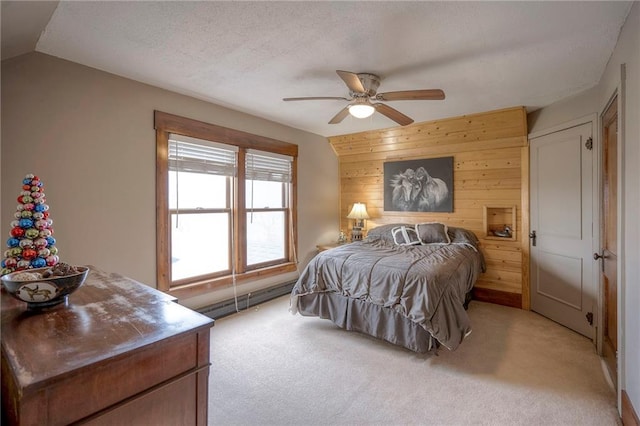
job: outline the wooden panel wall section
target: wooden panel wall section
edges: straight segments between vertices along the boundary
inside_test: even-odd
[[[346,218],[354,202],[365,202],[371,219],[365,224],[368,229],[378,225],[400,222],[418,223],[435,221],[471,230],[479,237],[488,268],[476,283],[475,297],[481,300],[522,308],[529,309],[529,239],[529,166],[526,113],[524,106],[380,130],[330,137],[329,141],[339,159],[340,181],[340,213],[342,230],[350,230],[353,222]],[[454,157],[453,213],[409,212],[385,212],[383,164],[389,161],[449,157]],[[483,212],[486,205],[516,206],[516,240],[485,239],[486,233],[483,224]]]

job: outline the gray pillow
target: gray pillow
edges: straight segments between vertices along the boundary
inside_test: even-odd
[[[447,232],[449,236],[451,243],[467,243],[472,245],[477,248],[479,247],[479,241],[476,235],[471,231],[463,228],[453,227],[448,227]]]
[[[483,253],[480,249],[479,245],[479,241],[476,235],[472,231],[462,228],[452,227],[448,227],[447,231],[450,238],[452,244],[468,244],[475,248],[481,259],[481,264],[482,272],[486,272],[486,264]]]
[[[432,222],[430,223],[422,223],[415,226],[418,236],[420,240],[421,244],[450,244],[451,241],[447,232],[447,226],[441,223]]]

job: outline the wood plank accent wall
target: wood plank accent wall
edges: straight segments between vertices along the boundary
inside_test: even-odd
[[[419,223],[436,221],[471,230],[480,238],[482,250],[487,261],[487,270],[476,283],[476,297],[485,300],[529,309],[528,245],[529,165],[526,112],[522,106],[495,111],[415,124],[408,126],[330,137],[329,141],[339,159],[341,199],[340,212],[342,230],[350,230],[353,221],[346,218],[354,202],[365,202],[371,219],[365,224],[368,229],[378,225],[399,222]],[[384,212],[383,163],[389,161],[444,157],[454,156],[454,213]],[[516,206],[516,240],[485,239],[486,233],[483,222],[484,208],[486,206]]]

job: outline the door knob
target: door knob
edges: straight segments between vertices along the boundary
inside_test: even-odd
[[[603,253],[602,255],[598,253],[594,253],[593,257],[597,262],[597,260],[606,258],[605,254],[604,256],[604,251],[601,253]],[[600,264],[601,266],[602,273],[606,272],[605,271],[605,263],[604,261]]]

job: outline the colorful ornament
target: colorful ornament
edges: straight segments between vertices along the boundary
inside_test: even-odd
[[[48,243],[46,239],[44,238],[37,238],[37,239],[33,241],[36,248],[41,249],[46,248],[48,245]]]
[[[46,260],[40,257],[37,257],[31,261],[31,266],[34,268],[39,268],[47,266]]]
[[[35,228],[30,228],[25,231],[25,236],[30,239],[34,239],[39,237],[39,230]]]
[[[43,183],[38,177],[32,174],[27,174],[21,183],[20,192],[17,198],[18,204],[11,223],[10,236],[6,241],[7,247],[0,265],[0,275],[4,275],[12,272],[55,265],[59,262],[58,250],[55,245],[56,241],[53,235],[53,220],[49,218],[49,207],[46,203]]]
[[[21,240],[20,239],[19,246],[24,249],[33,247],[33,240],[29,239],[30,238],[26,238]]]
[[[22,255],[23,259],[31,260],[37,257],[37,251],[31,248],[25,248],[24,250],[23,248]]]
[[[20,238],[24,236],[25,230],[19,227],[14,227],[16,228],[12,228],[10,232],[11,236],[16,238]]]
[[[30,267],[30,261],[25,259],[21,259],[23,260],[19,260],[16,267],[16,270],[20,270],[29,269]]]
[[[19,226],[22,228],[29,228],[33,227],[34,223],[32,219],[26,218],[24,218],[19,221]]]

